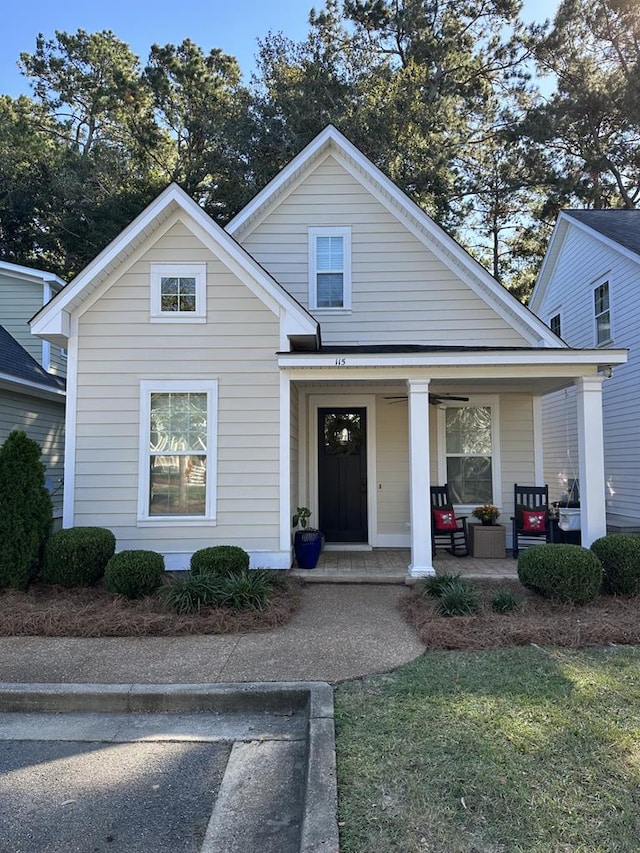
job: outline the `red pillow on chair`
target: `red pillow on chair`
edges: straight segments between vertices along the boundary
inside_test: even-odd
[[[539,511],[533,510],[523,510],[522,515],[522,533],[543,533],[546,531],[547,523],[547,512],[543,510]]]
[[[434,528],[437,530],[453,530],[457,529],[457,523],[454,510],[451,508],[433,509]]]

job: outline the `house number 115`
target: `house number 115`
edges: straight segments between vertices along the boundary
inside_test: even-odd
[[[346,362],[346,358],[342,357],[344,358],[336,358],[335,361],[335,365],[338,366],[345,366]]]

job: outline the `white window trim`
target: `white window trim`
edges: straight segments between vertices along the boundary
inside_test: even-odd
[[[594,341],[595,347],[600,348],[609,346],[614,342],[613,319],[612,292],[611,278],[608,274],[603,276],[592,284],[591,307],[593,326]],[[604,284],[608,285],[609,317],[609,329],[610,331],[609,338],[600,342],[598,340],[598,328],[597,317],[595,311],[595,291]]]
[[[185,526],[214,522],[216,518],[217,492],[217,440],[218,380],[140,380],[140,425],[139,448],[138,497],[138,526],[168,525]],[[150,467],[149,463],[150,405],[152,393],[207,393],[207,471],[205,497],[205,516],[150,515],[149,510]]]
[[[331,314],[338,314],[351,313],[351,295],[352,291],[351,276],[351,227],[309,227],[308,233],[309,279],[309,307],[314,313]],[[343,307],[317,307],[317,237],[331,237],[343,237]]]
[[[486,395],[484,396],[470,396],[468,401],[445,401],[437,407],[438,460],[438,482],[443,485],[447,482],[446,447],[446,421],[445,417],[447,408],[474,407],[491,407],[492,443],[492,482],[493,504],[502,510],[502,482],[500,448],[500,426],[499,395]],[[455,510],[463,512],[471,512],[477,504],[455,504]]]
[[[558,317],[560,325],[560,333],[559,337],[563,337],[563,316],[562,309],[563,308],[559,307],[555,310],[550,312],[548,318],[547,324],[551,330],[551,322],[553,318]]]
[[[151,322],[160,323],[206,323],[206,277],[207,273],[206,264],[172,264],[156,263],[150,265],[150,316]],[[196,310],[192,312],[161,312],[161,277],[196,277]]]

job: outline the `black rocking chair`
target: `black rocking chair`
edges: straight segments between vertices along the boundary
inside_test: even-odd
[[[512,523],[512,551],[514,559],[517,559],[521,543],[526,545],[552,542],[551,529],[551,523],[549,515],[549,507],[548,486],[525,486],[514,484],[514,515],[511,519]],[[528,511],[535,514],[545,513],[544,519],[538,519],[538,526],[526,526],[527,519],[525,515]]]
[[[448,485],[434,486],[430,487],[431,497],[431,517],[432,549],[434,557],[438,547],[444,548],[454,556],[460,557],[469,555],[467,523],[466,517],[455,516],[449,494]],[[450,511],[452,518],[446,518],[446,511]]]

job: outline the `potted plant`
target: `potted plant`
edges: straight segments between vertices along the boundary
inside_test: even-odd
[[[312,512],[306,507],[297,507],[296,513],[293,518],[293,525],[295,529],[298,525],[301,529],[295,531],[294,538],[294,550],[297,566],[302,569],[313,569],[316,565],[322,548],[323,538],[320,531],[307,525]]]
[[[472,515],[476,518],[480,520],[482,524],[487,526],[494,525],[500,514],[499,508],[491,504],[486,504],[475,508],[472,512]]]

